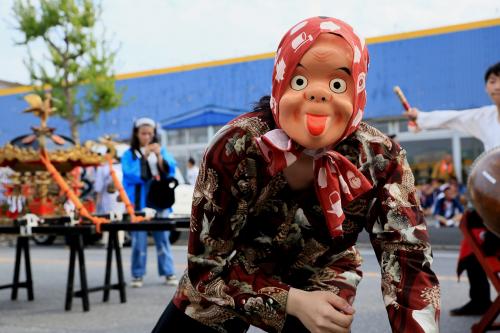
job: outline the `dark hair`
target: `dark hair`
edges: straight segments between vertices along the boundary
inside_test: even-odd
[[[497,76],[500,76],[500,62],[497,63],[488,68],[485,74],[484,81],[485,79],[485,83],[487,82],[490,76],[491,75],[493,74]]]
[[[132,131],[132,135],[130,141],[130,146],[133,151],[138,150],[140,150],[140,143],[138,137],[137,137],[139,129],[139,128],[143,126],[136,127],[134,122]],[[159,140],[156,127],[153,128],[154,132],[153,138],[151,142],[152,143],[157,143],[160,141]],[[148,125],[142,125],[145,126],[150,126]]]
[[[270,102],[271,97],[268,95],[266,95],[262,97],[261,96],[260,100],[253,105],[253,110],[254,112],[259,111],[266,111],[270,113],[271,113]]]
[[[193,165],[195,165],[195,161],[193,157],[189,157],[188,162]]]

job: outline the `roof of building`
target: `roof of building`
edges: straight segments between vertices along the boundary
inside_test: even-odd
[[[499,61],[500,47],[498,40],[500,33],[500,19],[483,21],[367,39],[371,61],[367,81],[368,100],[365,114],[365,118],[383,118],[401,116],[402,108],[392,89],[397,84],[403,89],[410,103],[423,110],[440,109],[466,109],[491,103],[484,92],[483,74],[487,67]],[[116,86],[125,88],[124,100],[125,104],[114,111],[101,114],[97,123],[83,126],[80,131],[83,139],[94,138],[103,134],[118,134],[122,139],[130,134],[133,119],[146,116],[159,120],[167,128],[176,128],[215,125],[232,117],[231,112],[240,113],[251,109],[252,104],[262,96],[270,93],[274,52],[252,56],[118,75]],[[19,113],[25,107],[22,95],[32,89],[26,86],[8,89],[0,89],[0,109],[3,114],[16,115],[8,125],[0,127],[0,145],[16,136],[27,131],[28,124],[34,123],[29,116]],[[59,132],[69,132],[66,122],[59,119],[50,119],[51,125],[59,128]]]
[[[14,82],[3,80],[0,79],[0,90],[10,88],[17,87],[21,87],[22,85],[20,83]]]

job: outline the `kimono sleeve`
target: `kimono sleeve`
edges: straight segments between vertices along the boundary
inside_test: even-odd
[[[395,144],[393,159],[386,160],[385,167],[381,172],[384,176],[378,185],[377,203],[374,208],[375,214],[372,225],[368,227],[372,244],[381,267],[383,297],[393,332],[413,332],[417,333],[432,332],[439,332],[440,292],[438,280],[431,268],[433,259],[426,224],[420,206],[417,201],[413,175],[406,159],[406,151]]]
[[[250,178],[255,178],[255,160],[248,155],[256,148],[250,135],[241,128],[229,127],[220,131],[206,153],[200,167],[199,176],[194,190],[188,252],[188,274],[190,282],[202,299],[201,304],[215,304],[234,313],[249,323],[270,332],[280,332],[285,320],[287,295],[290,287],[269,274],[261,271],[259,267],[246,267],[236,254],[243,244],[241,240],[247,220],[250,199],[257,190],[254,184],[249,183]]]

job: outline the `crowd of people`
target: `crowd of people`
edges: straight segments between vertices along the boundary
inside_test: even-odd
[[[458,227],[460,221],[465,208],[468,203],[468,197],[465,186],[459,182],[455,176],[451,175],[446,182],[443,178],[433,178],[418,186],[417,187],[418,194],[421,206],[425,214],[430,225],[434,224],[437,227]]]

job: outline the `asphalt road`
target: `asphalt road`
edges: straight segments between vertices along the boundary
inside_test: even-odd
[[[102,304],[102,293],[93,293],[90,297],[90,312],[83,313],[80,299],[74,299],[73,310],[69,312],[64,311],[64,303],[69,251],[63,244],[48,247],[32,246],[31,251],[35,293],[35,300],[31,302],[26,301],[26,290],[20,290],[19,301],[10,301],[10,290],[0,290],[0,332],[4,333],[87,333],[91,332],[114,333],[127,333],[150,332],[164,308],[173,295],[176,288],[164,285],[157,273],[154,247],[149,247],[148,270],[144,287],[139,289],[127,288],[127,303],[120,304],[117,291],[112,291],[110,301]],[[378,264],[372,250],[366,247],[361,250],[365,261],[363,267],[365,277],[359,286],[358,295],[354,305],[357,311],[351,332],[371,333],[390,332],[388,321],[380,292],[380,277]],[[447,315],[450,309],[463,304],[467,300],[468,286],[466,279],[458,283],[455,274],[457,252],[437,250],[435,254],[434,269],[440,278],[442,291],[442,305],[441,332],[452,333],[470,332],[470,327],[479,317],[458,318]],[[86,257],[89,286],[101,285],[104,279],[105,253],[103,248],[94,247],[86,249]],[[9,283],[12,278],[15,248],[4,245],[0,247],[0,284]],[[173,246],[177,272],[181,274],[185,267],[186,246]],[[123,252],[126,279],[130,282],[130,248],[125,248]],[[250,332],[262,332],[256,328],[251,328]]]

